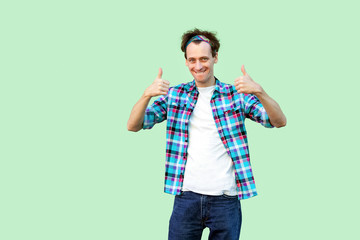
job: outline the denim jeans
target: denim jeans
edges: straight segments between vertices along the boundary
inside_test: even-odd
[[[175,197],[173,211],[170,219],[168,240],[200,240],[204,228],[208,227],[210,231],[209,240],[239,240],[242,218],[240,199],[238,200],[237,196],[229,196],[225,195],[219,196],[212,196],[200,194],[188,191],[184,191],[181,195],[176,195]]]

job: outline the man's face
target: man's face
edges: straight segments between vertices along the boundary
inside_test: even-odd
[[[216,57],[212,57],[210,44],[202,41],[198,44],[192,42],[187,46],[186,51],[187,58],[186,60],[186,64],[195,80],[197,87],[207,87],[215,84],[215,80],[213,70],[214,64],[217,63],[217,52],[215,56]]]

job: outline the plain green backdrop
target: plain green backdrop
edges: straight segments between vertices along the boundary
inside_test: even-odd
[[[225,83],[232,83],[241,73],[240,66],[244,64],[249,75],[265,89],[280,105],[287,117],[287,127],[279,129],[268,129],[247,120],[250,151],[255,180],[259,195],[242,202],[243,223],[240,240],[279,239],[359,239],[359,209],[359,106],[358,94],[359,80],[359,3],[350,0],[334,1],[177,1],[44,1],[5,1],[0,4],[0,103],[1,107],[0,194],[0,240],[104,240],[127,239],[167,239],[168,222],[171,214],[174,196],[163,193],[165,149],[165,123],[159,124],[149,131],[127,132],[126,125],[131,108],[155,78],[159,67],[163,67],[163,78],[169,80],[172,86],[192,80],[180,48],[180,38],[183,32],[195,27],[217,32],[220,42],[219,61],[215,66],[215,76]],[[202,237],[207,240],[208,229]]]

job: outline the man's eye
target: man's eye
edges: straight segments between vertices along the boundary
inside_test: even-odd
[[[209,58],[203,58],[200,60],[205,61],[209,60],[207,59]]]

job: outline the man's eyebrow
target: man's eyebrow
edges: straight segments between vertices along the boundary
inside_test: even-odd
[[[207,56],[202,56],[198,57],[199,59],[204,58],[210,58]],[[194,57],[188,57],[188,59],[197,59]]]

